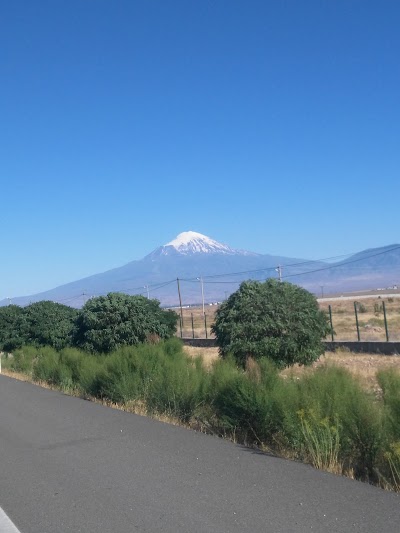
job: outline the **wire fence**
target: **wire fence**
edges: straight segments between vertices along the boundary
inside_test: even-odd
[[[321,309],[328,315],[333,331],[325,340],[344,341],[400,341],[400,298],[389,297],[385,299],[380,297],[372,297],[367,299],[353,300],[338,298],[334,300],[322,299],[319,303]],[[180,309],[176,309],[179,315],[178,331],[177,335],[183,338],[200,339],[214,338],[211,327],[215,319],[215,312],[219,305],[206,305],[204,313],[202,307],[187,307]]]
[[[353,341],[400,341],[400,299],[391,297],[384,299],[379,297],[356,300],[344,300],[338,299],[330,302],[320,301],[320,308],[328,314],[332,325],[333,333],[328,340]]]
[[[218,306],[211,306],[215,309],[203,313],[202,308],[189,308],[182,309],[182,314],[179,314],[178,330],[177,334],[182,338],[203,339],[211,339],[216,337],[211,331],[211,327],[214,321],[215,315],[215,310]],[[210,305],[206,307],[209,309]]]

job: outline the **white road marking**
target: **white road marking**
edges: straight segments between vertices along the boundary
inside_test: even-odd
[[[0,508],[0,532],[3,533],[20,533],[20,532],[10,519],[8,517],[1,507]]]

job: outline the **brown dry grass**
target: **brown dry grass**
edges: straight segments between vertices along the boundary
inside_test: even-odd
[[[214,338],[210,330],[211,326],[214,321],[215,312],[218,306],[205,306],[205,319],[202,311],[202,307],[187,308],[183,309],[183,321],[182,336],[185,338],[192,338],[194,332],[194,338],[206,338],[206,326],[207,328],[207,338]],[[192,316],[193,318],[193,329],[192,326]],[[180,334],[179,329],[178,325],[178,334]]]
[[[340,350],[336,352],[327,352],[319,360],[309,367],[301,367],[297,365],[282,371],[281,375],[288,376],[300,377],[306,373],[310,373],[318,367],[325,364],[332,364],[340,366],[346,369],[359,379],[363,387],[368,390],[378,393],[380,391],[376,377],[376,373],[380,370],[392,368],[400,370],[400,357],[396,356],[388,356],[372,354],[359,354]],[[218,348],[202,348],[186,346],[183,348],[188,355],[194,357],[201,356],[206,366],[210,367],[214,361],[218,358]]]
[[[400,340],[400,298],[385,298],[378,296],[372,296],[368,298],[359,299],[359,303],[366,312],[358,312],[361,341],[377,341],[386,339],[382,306],[382,302],[385,302],[390,340]],[[335,340],[357,340],[357,333],[354,309],[354,302],[358,299],[352,300],[339,300],[330,301],[324,300],[319,303],[321,309],[327,311],[331,305],[335,334]],[[202,307],[183,308],[183,320],[182,337],[187,338],[206,338],[205,325]],[[205,306],[205,312],[208,338],[213,338],[210,329],[214,319],[217,306]],[[375,311],[377,306],[380,311]],[[181,334],[178,327],[178,334]]]
[[[300,377],[306,373],[312,372],[316,368],[325,364],[337,365],[346,369],[353,375],[359,379],[363,387],[368,390],[377,393],[381,392],[376,377],[378,371],[392,368],[400,371],[400,357],[396,356],[388,356],[373,354],[358,354],[341,350],[336,352],[327,352],[319,360],[309,367],[300,367],[297,365],[292,368],[286,369],[282,372],[283,377],[291,375],[296,377]]]
[[[3,367],[2,370],[1,374],[17,379],[20,381],[32,382],[32,379],[30,375],[12,371],[12,370]]]
[[[358,319],[359,323],[361,340],[366,341],[386,340],[382,302],[385,302],[388,327],[390,340],[400,340],[400,300],[397,298],[383,298],[376,296],[369,298],[365,298],[358,300],[358,309],[363,308],[364,312],[358,311]],[[348,300],[320,301],[320,309],[327,311],[330,304],[332,311],[333,326],[336,334],[335,340],[357,340],[357,333],[354,306],[354,300]]]
[[[214,347],[209,347],[205,348],[188,346],[184,346],[184,350],[186,354],[192,357],[202,357],[204,363],[207,368],[211,366],[214,361],[218,359],[218,348]]]

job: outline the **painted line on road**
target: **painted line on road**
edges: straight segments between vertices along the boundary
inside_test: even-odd
[[[14,524],[8,517],[1,507],[0,508],[0,532],[3,533],[20,533],[20,532]]]

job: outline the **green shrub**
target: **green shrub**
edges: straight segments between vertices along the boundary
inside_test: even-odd
[[[301,426],[302,446],[302,451],[304,455],[314,467],[323,470],[334,472],[340,472],[341,467],[339,458],[340,448],[340,427],[337,419],[333,421],[328,417],[322,418],[316,415],[312,409],[306,412],[302,410],[298,412]]]
[[[384,453],[384,458],[387,463],[387,475],[389,479],[389,483],[391,488],[396,491],[400,493],[400,441],[391,444],[388,450]]]
[[[375,476],[374,468],[384,439],[382,412],[380,408],[347,370],[333,366],[321,366],[309,375],[296,382],[297,398],[292,395],[292,400],[288,409],[284,409],[285,421],[285,430],[291,442],[296,443],[296,448],[307,447],[304,430],[304,419],[315,429],[319,425],[331,428],[332,445],[336,440],[339,444],[338,459],[346,468],[354,470],[358,478],[373,480]],[[294,418],[294,413],[298,414],[298,419]],[[298,405],[292,404],[294,399]]]
[[[358,381],[345,369],[333,366],[321,366],[299,378],[294,375],[284,378],[280,375],[276,366],[267,357],[256,360],[248,358],[245,367],[238,366],[232,356],[219,359],[207,371],[200,358],[193,359],[186,356],[178,339],[170,339],[153,345],[125,346],[108,355],[95,355],[68,348],[58,351],[49,347],[26,347],[16,351],[12,361],[13,369],[32,374],[34,379],[65,389],[74,389],[86,396],[92,396],[123,404],[136,401],[150,413],[163,414],[186,423],[199,419],[208,430],[235,438],[239,441],[268,447],[296,458],[308,461],[317,467],[337,472],[352,470],[356,478],[400,489],[400,373],[392,370],[379,372],[378,377],[383,393],[383,401],[378,401],[362,389]]]
[[[365,313],[367,312],[367,308],[364,304],[357,301],[358,302],[355,302],[356,307],[358,312],[361,313]]]
[[[127,350],[120,349],[118,352],[115,352],[104,358],[104,372],[97,374],[97,386],[102,397],[106,398],[115,403],[126,403],[138,398],[140,391],[139,376],[137,375],[135,361],[131,353]]]
[[[110,353],[123,346],[136,345],[143,343],[151,339],[167,339],[175,333],[178,316],[175,312],[162,310],[157,300],[150,300],[141,296],[131,296],[120,293],[109,293],[108,295],[90,299],[83,307],[77,319],[74,340],[76,346],[92,353]]]
[[[81,374],[81,368],[84,360],[87,355],[83,352],[75,348],[70,347],[62,349],[59,355],[59,362],[63,365],[68,368],[71,375],[71,378],[74,383],[79,383]]]
[[[209,379],[208,375],[202,364],[201,358],[194,360],[187,357],[183,352],[181,343],[172,339],[157,346],[157,351],[152,350],[150,346],[143,345],[137,348],[138,359],[140,363],[138,370],[143,386],[143,397],[149,412],[166,413],[187,423],[204,402],[204,398],[207,394]]]
[[[11,359],[11,364],[10,366],[13,371],[29,374],[33,371],[32,370],[34,361],[37,357],[37,349],[32,346],[25,346],[22,348],[18,349],[13,352],[13,356]]]
[[[198,407],[204,403],[209,380],[208,374],[205,370],[200,359],[194,360],[187,357],[182,350],[182,343],[177,339],[171,339],[154,345],[147,344],[123,347],[106,356],[87,356],[81,360],[77,366],[79,377],[78,382],[81,389],[85,394],[94,395],[118,403],[125,403],[139,401],[143,403],[149,413],[167,414],[186,422],[192,417]],[[61,352],[59,361],[66,363]]]
[[[33,379],[37,381],[43,381],[49,384],[54,385],[60,385],[60,378],[64,373],[64,369],[60,363],[60,357],[59,353],[54,350],[52,350],[45,353],[39,354],[33,369]]]
[[[107,374],[105,368],[105,358],[100,356],[96,356],[89,354],[84,354],[79,365],[79,377],[77,385],[83,395],[95,397],[101,399],[104,397],[104,390],[107,385]]]
[[[24,309],[16,305],[7,305],[9,306],[0,307],[0,351],[12,352],[26,344],[28,339],[27,330],[24,312]]]
[[[314,296],[303,288],[285,282],[281,283],[276,280],[270,279],[263,283],[252,281],[242,283],[239,289],[228,298],[219,308],[216,313],[215,322],[212,327],[221,355],[225,358],[230,352],[243,367],[248,357],[256,359],[267,356],[280,368],[298,363],[303,365],[311,363],[319,358],[324,352],[322,341],[330,331],[327,315],[320,310]]]
[[[216,391],[213,400],[213,408],[220,424],[222,429],[240,435],[242,440],[271,445],[275,435],[281,431],[281,411],[279,403],[276,399],[278,389],[283,387],[283,381],[279,376],[276,366],[267,360],[261,360],[257,362],[250,360],[247,365],[246,371],[234,370],[230,362],[229,366],[223,363],[219,365],[218,374],[212,378],[212,389]]]
[[[392,369],[385,370],[382,370],[377,373],[377,379],[383,393],[383,398],[386,414],[387,429],[392,441],[400,441],[400,371]]]
[[[27,342],[37,346],[50,346],[58,350],[71,345],[73,332],[75,325],[75,321],[78,315],[78,311],[71,307],[50,301],[40,301],[29,305],[23,309],[26,330]]]

